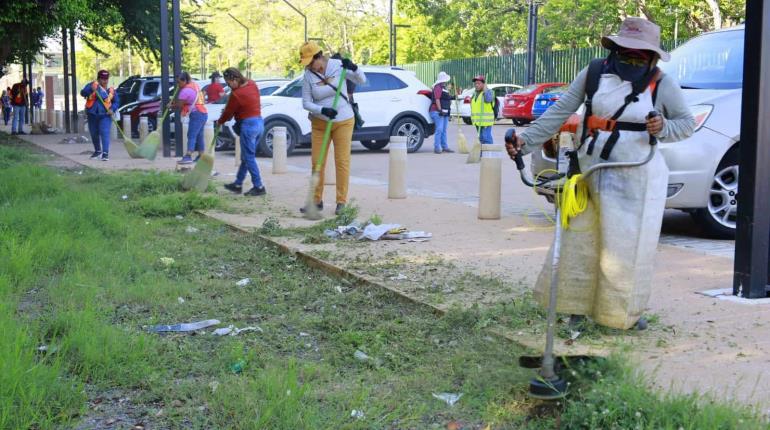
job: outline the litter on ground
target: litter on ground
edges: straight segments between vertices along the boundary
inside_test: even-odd
[[[433,397],[440,400],[444,401],[447,405],[452,406],[459,401],[463,394],[464,393],[442,393],[436,394],[438,393],[432,393]]]
[[[220,324],[220,321],[215,319],[209,319],[195,322],[187,323],[182,323],[171,325],[157,325],[150,328],[149,331],[157,333],[162,332],[187,332],[200,330],[208,327]]]

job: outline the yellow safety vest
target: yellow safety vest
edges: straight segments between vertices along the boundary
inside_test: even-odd
[[[471,100],[471,117],[473,125],[481,127],[494,125],[495,121],[494,114],[494,102],[488,103],[484,101],[484,91],[480,92],[476,92]]]

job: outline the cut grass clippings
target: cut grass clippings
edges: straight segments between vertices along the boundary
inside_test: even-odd
[[[617,358],[573,370],[571,394],[567,402],[547,408],[526,398],[527,381],[534,373],[517,367],[518,347],[487,336],[481,310],[455,310],[440,318],[424,308],[403,302],[386,291],[357,287],[308,268],[251,236],[234,232],[217,222],[191,214],[192,210],[223,205],[215,196],[178,193],[178,175],[135,172],[108,175],[90,171],[82,174],[39,166],[25,148],[0,146],[0,311],[0,428],[72,428],[88,422],[88,428],[131,427],[138,422],[153,428],[316,429],[428,429],[457,424],[461,428],[687,428],[764,428],[765,424],[745,409],[703,403],[699,398],[656,395]],[[236,336],[213,336],[211,328],[197,333],[160,335],[146,332],[151,325],[196,321],[211,318],[222,320],[222,326],[259,327]],[[450,407],[432,393],[464,393],[459,402]],[[100,399],[118,392],[132,399],[108,404]],[[235,286],[242,277],[253,280],[247,287]]]

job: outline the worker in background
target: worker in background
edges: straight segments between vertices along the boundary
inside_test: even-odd
[[[208,119],[208,114],[204,102],[203,94],[198,86],[192,79],[188,72],[184,71],[179,74],[177,80],[177,84],[180,89],[176,99],[170,102],[170,107],[174,109],[181,108],[181,117],[189,117],[187,137],[187,152],[179,162],[179,164],[190,164],[197,160],[192,158],[195,152],[198,158],[205,151],[204,132],[204,127]]]
[[[244,77],[238,69],[232,67],[225,70],[224,77],[227,84],[231,89],[231,93],[224,110],[219,119],[214,123],[217,130],[234,116],[236,121],[235,132],[240,135],[241,160],[234,183],[225,184],[224,188],[236,194],[242,193],[242,186],[248,171],[251,177],[253,187],[243,195],[250,196],[261,196],[266,194],[266,190],[262,182],[256,159],[257,146],[264,131],[264,123],[261,114],[260,94],[258,87],[254,81]]]
[[[327,122],[332,121],[331,135],[328,145],[334,145],[336,181],[336,203],[335,214],[339,214],[347,203],[350,171],[350,163],[352,136],[355,125],[355,115],[347,84],[339,88],[339,97],[336,109],[332,108],[343,69],[347,69],[345,78],[359,85],[366,83],[366,77],[362,69],[348,58],[340,60],[331,58],[323,53],[321,48],[314,41],[304,42],[300,49],[300,63],[304,68],[302,95],[303,108],[308,111],[311,122],[311,168],[315,169],[319,159]],[[314,201],[319,210],[323,210],[324,167],[327,160],[323,160],[319,173],[320,180],[314,194]],[[305,208],[299,210],[304,212]]]
[[[26,79],[22,79],[22,81],[13,85],[11,89],[11,104],[13,108],[12,130],[11,135],[21,135],[26,134],[23,129],[28,100],[27,88],[28,82]]]
[[[10,116],[12,112],[10,93],[10,88],[7,90],[2,91],[2,95],[0,99],[2,106],[2,110],[4,125],[7,126],[10,119]]]
[[[220,100],[225,94],[224,88],[219,81],[221,77],[220,72],[216,71],[210,75],[211,82],[206,88],[206,103],[214,103]]]
[[[493,144],[492,127],[495,122],[495,99],[494,92],[486,87],[486,79],[484,75],[478,75],[472,79],[475,90],[471,98],[471,119],[473,124],[476,128],[480,143],[483,144]]]
[[[109,87],[109,72],[106,70],[100,70],[97,74],[97,80],[88,84],[82,89],[80,93],[82,97],[86,98],[85,107],[87,114],[87,121],[92,143],[94,147],[94,151],[90,158],[105,161],[109,161],[110,139],[110,130],[112,125],[114,112],[119,106],[119,98],[117,93],[113,87]]]
[[[586,316],[602,325],[618,329],[645,328],[647,324],[642,316],[649,299],[655,259],[667,194],[668,169],[660,151],[648,163],[635,167],[602,169],[587,180],[589,198],[586,210],[570,221],[570,228],[563,231],[558,281],[557,312],[571,314],[571,325],[579,327]],[[602,45],[610,51],[607,59],[597,59],[581,71],[557,103],[505,147],[512,158],[519,152],[526,154],[537,150],[557,132],[568,117],[585,104],[585,109],[580,116],[577,147],[580,171],[604,162],[639,162],[646,158],[655,139],[664,142],[674,142],[690,137],[696,123],[675,77],[663,74],[656,66],[659,60],[668,61],[671,56],[660,48],[660,27],[643,18],[627,18],[622,24],[618,35],[601,38]],[[536,285],[535,296],[544,306],[548,305],[552,254],[552,247]]]
[[[448,147],[447,138],[447,132],[448,124],[451,108],[451,102],[453,98],[448,89],[448,83],[452,77],[446,73],[442,71],[438,75],[436,82],[434,83],[431,95],[431,104],[429,110],[430,115],[435,125],[434,142],[434,153],[439,154],[443,152],[450,153],[455,152]]]

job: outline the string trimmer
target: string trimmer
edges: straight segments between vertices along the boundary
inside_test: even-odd
[[[316,163],[313,167],[308,193],[303,213],[305,218],[312,220],[318,220],[322,218],[321,212],[318,208],[314,199],[315,190],[320,181],[320,172],[322,169],[327,150],[333,124],[333,119],[327,121],[319,156]],[[337,109],[341,88],[345,83],[346,69],[342,68],[339,81],[331,108],[335,110]]]
[[[553,351],[556,320],[556,314],[562,234],[564,226],[562,220],[563,200],[555,198],[556,221],[551,268],[551,274],[547,315],[546,341],[545,348],[542,358],[539,362],[540,368],[538,377],[531,379],[529,389],[529,395],[535,398],[549,400],[563,398],[567,393],[567,382],[558,375],[556,358]],[[563,162],[557,164],[559,173],[556,177],[539,180],[535,184],[524,172],[525,166],[521,153],[517,153],[514,159],[522,181],[526,185],[558,196],[566,185],[551,184],[552,181],[567,177],[567,184],[574,177],[573,184],[577,181],[584,181],[594,173],[603,169],[636,167],[641,166],[651,161],[655,154],[656,140],[652,138],[649,154],[645,159],[635,162],[608,162],[595,164],[580,175],[577,155],[577,151],[571,148],[559,148],[560,154],[564,152],[565,157],[558,157],[558,161],[569,160],[569,165],[565,166]],[[516,134],[515,129],[509,129],[505,134],[505,143],[516,145]],[[530,367],[537,363],[537,359],[526,358],[519,363],[524,367]],[[649,113],[648,118],[652,118],[660,114],[654,111]],[[580,359],[585,357],[571,357]]]

